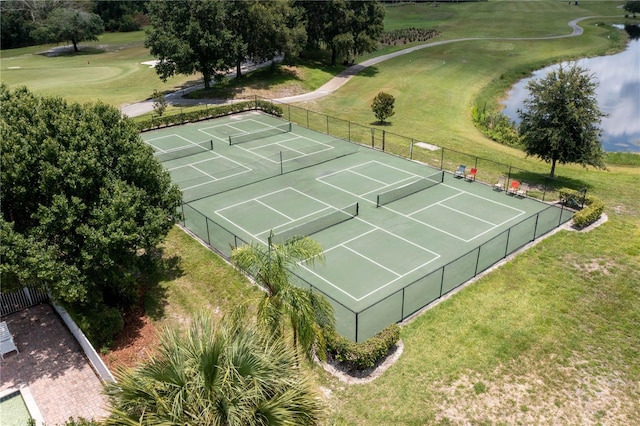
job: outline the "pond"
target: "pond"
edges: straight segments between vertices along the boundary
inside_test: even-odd
[[[609,115],[601,121],[602,134],[602,145],[604,150],[610,152],[640,152],[640,26],[633,26],[615,26],[624,29],[630,34],[630,40],[626,50],[614,55],[584,59],[576,61],[578,65],[585,69],[596,78],[599,84],[596,94],[601,111]],[[519,122],[517,110],[523,108],[523,101],[530,95],[526,87],[529,81],[533,79],[538,80],[544,78],[549,71],[557,69],[559,65],[555,65],[534,72],[531,77],[519,81],[508,93],[507,98],[503,103],[505,107],[502,113],[517,123]]]

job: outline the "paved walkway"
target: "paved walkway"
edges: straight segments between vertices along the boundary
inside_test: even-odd
[[[488,40],[545,40],[579,36],[583,34],[583,29],[577,24],[582,20],[594,18],[598,16],[576,18],[567,24],[573,30],[570,34],[542,37],[506,38],[481,37],[446,40],[433,42],[419,45],[373,58],[352,66],[343,71],[315,91],[293,96],[276,99],[277,102],[289,103],[309,101],[324,97],[336,91],[365,68],[393,58],[427,48],[447,44],[467,41]],[[168,104],[173,105],[191,105],[222,104],[230,101],[216,99],[187,99],[182,96],[191,91],[203,88],[203,83],[169,94],[165,96]],[[121,108],[122,113],[132,117],[153,111],[153,101],[148,100],[142,102],[126,105]],[[246,70],[254,69],[271,64],[270,63],[253,65]]]
[[[2,318],[7,323],[19,351],[6,354],[0,362],[0,392],[27,385],[41,413],[45,423],[51,426],[64,423],[69,417],[104,418],[108,414],[106,410],[107,399],[102,393],[102,383],[90,365],[79,345],[50,305],[42,304]]]

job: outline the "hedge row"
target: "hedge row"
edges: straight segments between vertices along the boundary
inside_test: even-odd
[[[603,212],[605,206],[603,201],[591,195],[586,195],[584,198],[584,207],[579,211],[574,214],[573,223],[575,227],[581,229],[593,223],[599,219]],[[573,190],[564,188],[559,191],[561,199],[566,206],[569,200],[573,200],[581,198],[582,194]]]
[[[400,327],[396,324],[392,324],[373,337],[361,343],[355,343],[341,336],[334,331],[327,332],[326,340],[328,353],[336,360],[352,370],[362,370],[374,367],[376,363],[386,356],[391,348],[397,343],[400,337]]]
[[[258,109],[272,115],[283,116],[283,109],[279,106],[267,101],[257,99],[252,101],[245,101],[233,103],[171,115],[150,117],[150,119],[141,121],[137,123],[141,132],[147,131],[155,129],[215,118],[241,112]]]

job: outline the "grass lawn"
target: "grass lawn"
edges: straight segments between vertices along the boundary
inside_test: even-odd
[[[64,45],[48,45],[6,50],[1,51],[1,81],[12,87],[25,85],[38,94],[59,96],[82,103],[99,100],[116,106],[150,98],[155,90],[161,91],[179,88],[183,84],[197,80],[197,76],[176,76],[163,83],[151,67],[141,63],[154,59],[144,45],[144,33],[141,31],[129,33],[106,33],[100,36],[98,42],[84,42],[79,44],[80,53],[72,53],[72,47]],[[54,53],[45,53],[53,49]]]
[[[640,168],[637,163],[611,154],[616,164],[605,170],[584,169],[575,165],[558,165],[558,176],[578,182],[606,203],[607,222],[589,232],[559,231],[402,327],[403,355],[385,374],[368,384],[347,385],[315,366],[309,366],[326,402],[326,424],[343,425],[501,424],[634,424],[640,416],[640,188]],[[422,50],[378,65],[357,76],[334,94],[303,106],[337,117],[368,125],[375,120],[369,104],[381,89],[396,96],[396,114],[387,130],[541,173],[549,172],[549,165],[484,138],[471,123],[471,108],[476,104],[492,106],[510,84],[532,69],[557,60],[607,53],[619,48],[625,38],[604,24],[621,21],[598,17],[582,22],[586,34],[580,37],[535,41],[513,40],[471,40]],[[564,1],[495,1],[476,3],[426,3],[387,7],[386,29],[414,26],[439,29],[442,39],[474,37],[541,37],[570,33],[567,22],[580,16],[621,15],[620,2],[579,0],[579,7]],[[219,258],[176,228],[163,245],[165,271],[150,280],[145,309],[155,325],[179,325],[195,311],[202,308],[222,313],[239,302],[261,296],[243,278]],[[147,98],[158,80],[151,69],[149,89],[137,99]],[[329,72],[308,85],[313,88],[330,76]],[[60,82],[59,94],[76,90]],[[30,84],[48,76],[44,67]],[[9,65],[2,53],[3,82]],[[47,66],[56,62],[28,57]],[[108,103],[120,103],[102,91]],[[142,55],[130,63],[140,63]]]

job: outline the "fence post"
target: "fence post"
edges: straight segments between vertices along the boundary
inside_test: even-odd
[[[386,132],[383,128],[382,133],[382,151],[385,152],[385,142]]]
[[[441,149],[441,157],[440,170],[443,170],[444,156],[445,149],[443,146]]]
[[[505,246],[505,254],[503,258],[506,258],[508,254],[508,245],[510,237],[510,232],[512,228],[510,227],[507,231],[507,238]]]
[[[445,273],[445,269],[446,265],[445,264],[442,268],[441,282],[440,291],[439,297],[442,297],[443,287]]]
[[[374,148],[375,148],[374,141],[375,141],[374,137],[374,133],[375,129],[373,128],[369,129],[371,130],[371,147]]]
[[[348,139],[351,143],[351,123],[350,121],[346,121],[348,122]]]
[[[359,332],[359,313],[355,313],[355,341],[356,343],[359,342],[358,336]]]
[[[282,152],[281,150],[279,154],[280,158],[280,165],[281,173],[279,174],[283,175],[283,159]]]
[[[477,256],[475,269],[474,273],[474,277],[477,276],[478,272],[478,268],[480,256],[480,254],[482,246],[479,246],[478,249],[478,254]]]
[[[327,134],[330,134],[329,127],[329,117],[327,114],[326,118],[327,120],[326,119],[327,123]]]
[[[206,226],[207,238],[207,242],[211,247],[211,242],[209,228],[209,219],[208,217],[203,215],[205,219]]]
[[[412,156],[414,140],[412,139],[410,140],[409,151],[409,157],[411,161],[413,159]]]
[[[309,129],[310,129],[309,124],[309,111],[310,110],[306,109],[306,128]]]
[[[532,241],[534,241],[536,237],[538,221],[539,221],[539,216],[541,212],[539,212],[536,214],[536,218],[534,226],[533,234],[531,242]],[[545,210],[542,211],[546,211],[546,208]]]

